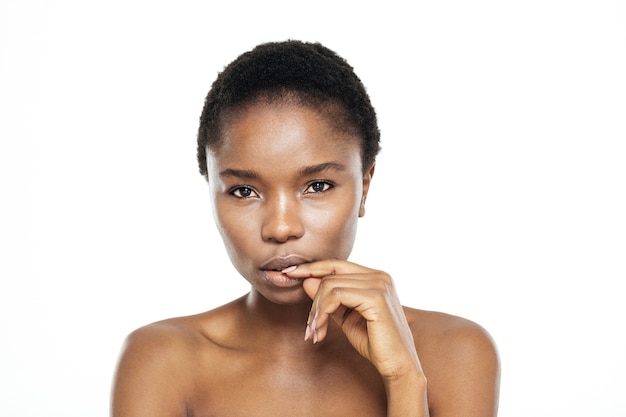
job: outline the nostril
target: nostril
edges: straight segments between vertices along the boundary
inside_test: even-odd
[[[303,235],[303,228],[299,222],[289,222],[291,223],[273,224],[266,224],[263,228],[262,233],[264,240],[270,241],[281,242],[285,242],[289,240],[296,239]]]
[[[297,239],[302,236],[296,235],[286,235],[272,234],[274,235],[267,237],[263,239],[271,242],[282,243],[286,242],[290,240]]]
[[[302,222],[299,203],[288,195],[278,195],[274,197],[268,197],[265,203],[265,216],[261,231],[263,240],[282,243],[292,239],[296,239],[300,237],[304,234],[304,228]]]

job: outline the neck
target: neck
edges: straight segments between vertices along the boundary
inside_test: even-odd
[[[239,304],[242,315],[240,319],[241,336],[244,340],[243,345],[252,350],[262,351],[269,355],[279,355],[284,361],[288,358],[301,358],[303,354],[308,355],[311,359],[318,354],[324,356],[341,349],[345,349],[349,344],[340,328],[331,320],[325,340],[321,343],[313,344],[311,340],[304,341],[305,330],[312,301],[303,302],[298,304],[287,305],[274,303],[252,289],[250,293],[240,299]]]
[[[244,336],[247,340],[246,345],[250,348],[256,350],[270,351],[284,358],[294,355],[299,358],[303,354],[322,353],[333,347],[331,336],[322,344],[314,344],[310,341],[304,341],[305,330],[312,301],[308,301],[297,304],[284,305],[275,303],[267,299],[253,289],[242,300]]]
[[[245,298],[245,310],[253,324],[265,328],[271,328],[275,331],[304,330],[311,307],[312,300],[303,301],[302,303],[285,305],[276,303],[269,300],[264,297],[253,289]]]

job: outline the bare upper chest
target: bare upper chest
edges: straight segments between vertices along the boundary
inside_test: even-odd
[[[386,416],[386,399],[383,385],[378,374],[370,364],[356,353],[323,360],[301,357],[282,357],[278,355],[262,355],[233,351],[226,351],[203,361],[193,376],[192,390],[187,399],[187,414],[195,417],[284,416]]]

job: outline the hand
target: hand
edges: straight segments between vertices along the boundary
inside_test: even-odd
[[[326,338],[330,317],[338,324],[357,351],[375,366],[383,378],[389,381],[397,379],[421,369],[410,329],[390,276],[384,272],[368,268],[346,261],[332,259],[298,265],[297,268],[283,271],[293,278],[304,278],[303,286],[306,293],[313,301],[306,329],[305,340],[312,339],[315,344]]]

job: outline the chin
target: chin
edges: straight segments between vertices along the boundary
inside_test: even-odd
[[[305,292],[301,286],[295,288],[272,290],[263,289],[263,290],[256,289],[256,293],[268,301],[274,304],[289,306],[306,304],[310,304],[312,301]]]

